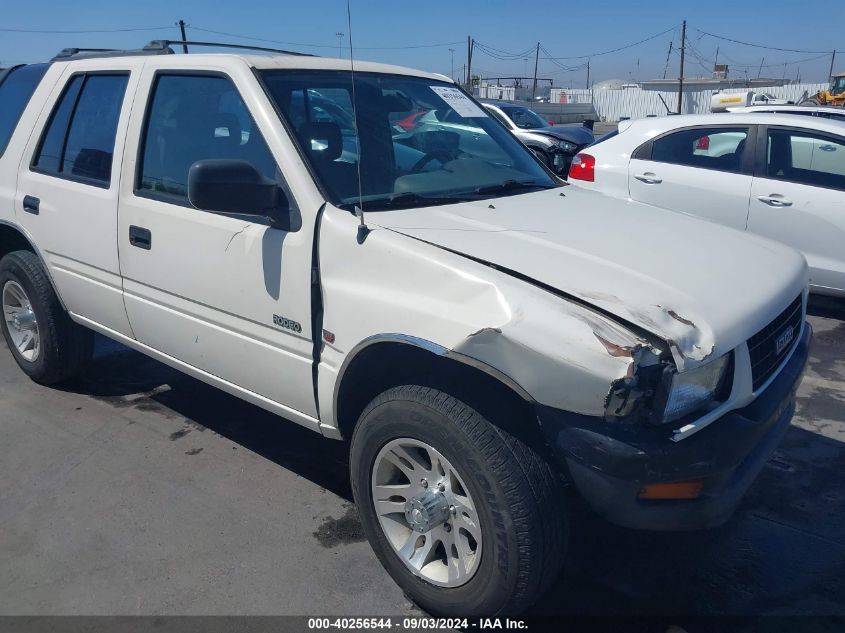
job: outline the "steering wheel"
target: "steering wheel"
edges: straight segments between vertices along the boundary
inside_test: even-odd
[[[417,161],[411,169],[411,173],[418,173],[422,171],[423,167],[433,160],[437,160],[444,164],[454,159],[455,157],[454,153],[445,149],[435,149],[427,153]]]

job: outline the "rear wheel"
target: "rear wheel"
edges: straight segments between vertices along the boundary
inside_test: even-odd
[[[0,259],[0,300],[2,304],[2,322],[0,322],[6,342],[20,368],[35,381],[44,384],[52,384],[64,381],[80,373],[92,356],[93,346],[93,332],[74,323],[63,309],[37,256],[29,251],[15,251]]]
[[[519,612],[536,600],[558,573],[564,554],[566,526],[562,489],[555,472],[539,452],[482,416],[479,412],[454,397],[434,389],[411,385],[390,389],[373,400],[361,416],[352,438],[351,461],[353,491],[365,532],[380,561],[403,590],[424,609],[433,615],[454,616],[492,615]]]

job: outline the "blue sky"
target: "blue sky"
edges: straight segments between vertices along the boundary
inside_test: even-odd
[[[675,29],[638,46],[591,59],[591,78],[649,79],[663,76],[671,39],[677,47],[681,20],[688,19],[688,37],[693,49],[688,56],[688,76],[704,75],[719,48],[719,60],[731,64],[731,76],[796,77],[799,70],[804,81],[825,81],[831,58],[820,53],[838,47],[844,49],[845,2],[840,0],[784,2],[758,0],[694,2],[639,2],[611,0],[592,2],[466,0],[401,2],[352,0],[353,41],[357,58],[395,63],[450,74],[453,54],[456,75],[465,64],[467,34],[489,47],[517,55],[497,54],[502,60],[476,49],[472,67],[484,76],[520,75],[533,73],[533,52],[522,54],[540,41],[549,54],[540,53],[539,75],[554,78],[556,85],[583,87],[586,81],[585,59],[574,58],[620,47],[670,29]],[[246,40],[199,31],[205,29],[288,42],[288,47],[324,55],[337,55],[338,32],[344,33],[342,44],[349,45],[345,0],[313,0],[309,2],[277,0],[240,0],[233,2],[145,0],[137,3],[120,0],[30,1],[0,0],[0,29],[80,30],[161,27],[154,30],[118,33],[70,34],[0,33],[0,64],[45,60],[65,46],[136,47],[153,38],[178,38],[176,22],[180,17],[188,23],[188,39],[214,39],[250,43]],[[812,52],[783,52],[750,47],[714,39],[701,31],[753,43]],[[666,77],[677,77],[678,57],[672,53]],[[836,69],[845,70],[845,50],[837,56]],[[544,57],[574,57],[555,61]]]

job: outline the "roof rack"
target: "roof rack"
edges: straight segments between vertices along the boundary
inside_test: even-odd
[[[116,49],[90,48],[67,48],[63,49],[49,61],[51,62],[60,61],[66,61],[78,59],[101,58],[131,56],[151,55],[174,54],[174,51],[167,46],[166,41],[153,41],[141,49],[130,49],[126,50]]]
[[[278,53],[297,56],[315,56],[311,54],[294,51],[243,44],[238,44],[215,42],[184,40],[153,40],[144,48],[155,46],[164,46],[177,45],[186,46],[188,45],[204,47],[214,47],[261,51]]]
[[[84,48],[65,48],[52,58],[50,62],[80,59],[150,55],[166,55],[175,54],[172,45],[226,48],[260,51],[299,56],[314,56],[310,54],[280,49],[250,45],[215,42],[184,40],[153,40],[141,49],[122,50],[118,49]]]

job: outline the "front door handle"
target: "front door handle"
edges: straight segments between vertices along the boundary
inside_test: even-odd
[[[34,196],[26,195],[23,199],[23,211],[36,215],[38,215],[40,211],[39,209],[40,205],[40,199]]]
[[[792,201],[787,199],[781,194],[771,194],[768,196],[758,196],[758,200],[773,207],[787,207],[792,205]]]
[[[148,229],[132,225],[129,228],[129,240],[131,245],[146,250],[151,250],[151,233]]]
[[[638,174],[634,176],[636,179],[646,184],[658,184],[662,183],[662,179],[658,177],[653,172],[647,172],[642,174]]]

